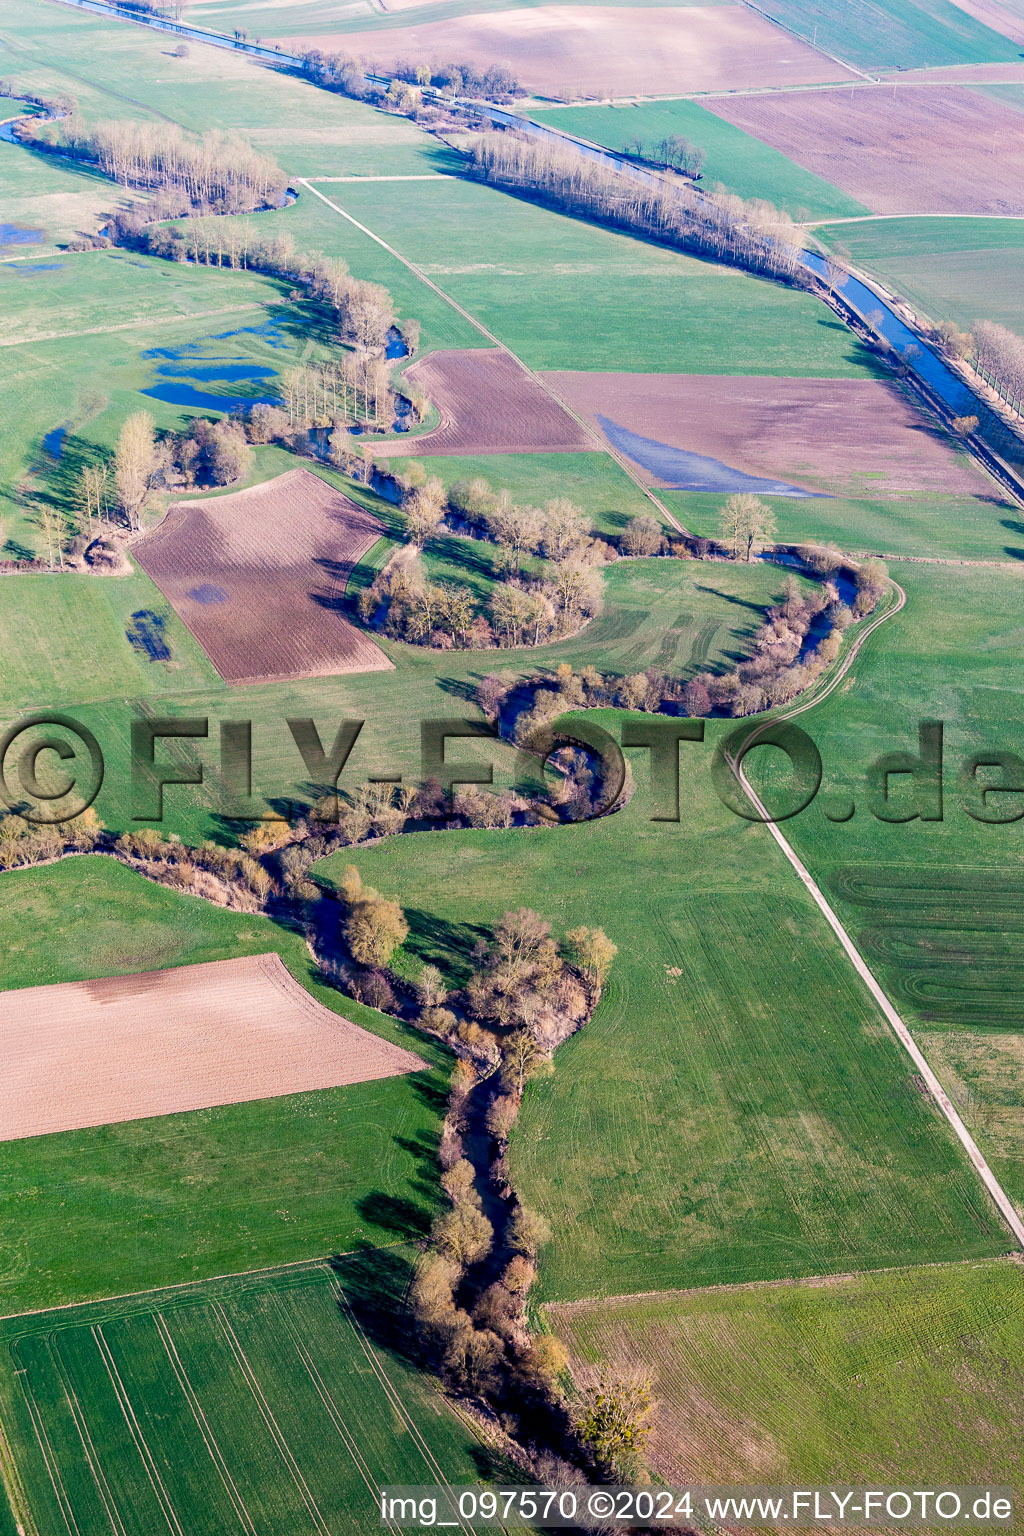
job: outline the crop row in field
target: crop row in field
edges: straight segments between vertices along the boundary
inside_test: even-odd
[[[577,1370],[610,1363],[654,1373],[656,1406],[650,1457],[656,1476],[668,1482],[900,1485],[912,1467],[916,1487],[1019,1483],[1024,1407],[1024,1271],[1017,1262],[929,1266],[792,1285],[732,1288],[546,1308],[547,1320],[572,1348]]]
[[[381,1342],[382,1329],[397,1338],[393,1320],[412,1269],[404,1250],[369,1251],[359,1258],[235,1278],[6,1323],[3,1329],[5,1363],[0,1380],[6,1429],[13,1446],[15,1510],[26,1531],[98,1536],[112,1527],[124,1536],[149,1536],[166,1525],[174,1532],[274,1531],[276,1536],[337,1536],[381,1530],[380,1489],[384,1483],[445,1484],[475,1481],[495,1458],[411,1365]],[[457,1528],[471,1536],[474,1526],[456,1515]]]

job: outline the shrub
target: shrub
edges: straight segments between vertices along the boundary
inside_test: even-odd
[[[540,1249],[550,1241],[552,1235],[550,1225],[542,1215],[520,1204],[514,1213],[508,1225],[507,1234],[508,1245],[515,1252],[530,1258],[535,1258]]]

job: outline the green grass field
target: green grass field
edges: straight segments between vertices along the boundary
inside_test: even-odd
[[[594,528],[603,533],[619,533],[627,519],[636,515],[659,515],[656,507],[609,455],[595,452],[578,453],[502,454],[451,457],[431,456],[418,460],[430,475],[439,475],[447,489],[457,482],[483,476],[496,491],[506,489],[519,505],[540,506],[553,497],[566,496],[585,511]],[[389,463],[400,472],[410,460],[391,457]]]
[[[990,29],[947,0],[809,0],[766,0],[763,11],[801,37],[861,68],[902,70],[975,63],[1018,60],[1020,48],[1001,34]]]
[[[101,174],[75,169],[11,143],[0,141],[0,192],[6,221],[39,231],[41,237],[29,244],[0,243],[0,262],[4,263],[4,277],[9,270],[32,268],[37,261],[53,262],[56,242],[69,240],[81,232],[94,233],[104,222],[103,215],[128,203],[123,193]],[[6,115],[10,103],[0,101],[0,118]]]
[[[996,483],[980,477],[978,497],[926,494],[882,500],[830,497],[821,499],[770,497],[782,542],[832,542],[850,552],[960,559],[1004,560],[1020,558],[1020,534],[1013,526],[1019,518],[1019,508],[1009,501]],[[688,529],[708,537],[719,537],[722,496],[705,493],[659,490],[658,495]]]
[[[267,392],[268,382],[232,383],[192,375],[207,359],[228,354],[232,363],[268,368],[277,373],[304,357],[314,345],[281,299],[280,285],[255,275],[189,267],[112,252],[70,253],[57,271],[25,272],[18,263],[0,264],[0,302],[6,312],[0,352],[3,364],[0,405],[9,424],[0,447],[0,546],[3,558],[23,557],[42,548],[38,514],[48,499],[69,507],[78,473],[101,450],[111,450],[125,416],[143,408],[151,413],[159,428],[180,429],[213,397],[251,398]],[[195,404],[184,406],[157,400],[141,391],[177,384],[195,389]],[[64,427],[60,458],[44,446],[47,435]],[[173,354],[183,348],[187,355],[176,363]]]
[[[320,983],[302,937],[259,917],[233,913],[155,885],[109,859],[96,856],[0,876],[0,926],[5,934],[3,984],[8,988],[124,974],[276,950],[297,979],[325,1005],[383,1036],[401,1041],[424,1056],[423,1073],[311,1093],[3,1143],[0,1194],[0,1311],[12,1313],[322,1255],[366,1243],[377,1245],[419,1236],[436,1205],[434,1149],[443,1076],[437,1069],[442,1057],[426,1041]]]
[[[986,318],[1020,332],[1024,327],[1024,222],[1013,219],[889,219],[853,224],[816,226],[814,233],[828,244],[842,243],[851,253],[856,264],[870,271],[935,322],[952,319],[964,327]]]
[[[401,1307],[413,1255],[401,1249],[308,1266],[246,1275],[1,1324],[0,1411],[14,1454],[14,1508],[26,1533],[68,1531],[97,1536],[114,1527],[125,1536],[147,1536],[164,1527],[211,1536],[236,1528],[273,1531],[278,1536],[377,1532],[382,1527],[378,1491],[382,1484],[461,1484],[501,1476],[501,1459],[398,1351],[389,1322]]]
[[[1019,1025],[1024,998],[1019,917],[1023,887],[1019,823],[986,826],[968,816],[958,780],[961,763],[974,752],[995,749],[1022,754],[1021,683],[1015,657],[1021,634],[1020,605],[1024,570],[902,565],[892,571],[908,593],[908,605],[873,636],[858,659],[850,682],[800,720],[817,744],[824,762],[823,794],[808,811],[790,821],[788,836],[825,890],[875,973],[912,1027],[939,1044],[935,1063],[1011,1197],[1024,1207],[1024,1145],[1011,1127],[1020,1090]],[[944,722],[945,794],[942,821],[883,823],[871,813],[863,776],[883,751],[917,748],[917,722],[930,719]],[[852,803],[857,807],[851,821],[830,823],[823,811]],[[909,783],[896,780],[897,811],[912,812]],[[989,808],[1010,816],[1022,806],[1019,796],[1005,796],[1006,805]]]
[[[416,174],[435,169],[436,146],[408,121],[330,93],[221,48],[192,45],[187,59],[175,59],[168,35],[61,7],[36,7],[29,14],[13,0],[0,0],[0,28],[6,41],[4,71],[20,85],[44,92],[71,91],[89,119],[135,117],[175,123],[195,132],[216,128],[237,132],[275,157],[289,175]]]
[[[322,188],[333,201],[408,258],[534,368],[737,374],[750,373],[833,377],[860,376],[871,362],[849,333],[815,298],[745,274],[642,242],[518,200],[489,187],[456,179],[407,184],[398,199],[386,184],[347,184]],[[292,228],[309,228],[308,243],[348,258],[356,230],[324,204],[316,211],[308,203],[299,216],[290,209]],[[387,253],[377,259],[382,280],[390,285]]]
[[[631,753],[640,788],[628,809],[595,823],[543,831],[414,835],[327,863],[327,871],[353,861],[376,888],[400,896],[410,921],[409,963],[436,962],[459,978],[477,937],[508,908],[533,905],[563,931],[577,923],[601,924],[620,950],[597,1015],[559,1051],[554,1078],[531,1085],[512,1147],[516,1187],[551,1220],[556,1236],[541,1265],[543,1296],[558,1299],[861,1268],[1000,1251],[1004,1243],[980,1191],[941,1122],[913,1087],[909,1068],[822,921],[763,830],[741,821],[719,803],[709,784],[711,745],[723,729],[712,723],[706,745],[683,746],[683,822],[655,823],[642,754]]]
[[[607,568],[605,611],[576,636],[548,645],[511,651],[444,652],[379,640],[397,666],[387,681],[387,709],[381,707],[381,677],[374,673],[245,688],[243,696],[212,677],[210,665],[147,578],[19,577],[5,583],[4,623],[13,645],[27,637],[9,684],[0,691],[0,708],[13,717],[27,709],[64,707],[96,734],[106,757],[106,777],[96,810],[111,829],[129,826],[132,810],[129,733],[132,715],[159,699],[161,712],[210,718],[210,741],[196,745],[211,781],[202,788],[170,788],[165,797],[166,826],[191,841],[237,834],[223,827],[218,812],[216,721],[242,714],[254,721],[254,781],[257,798],[308,797],[306,775],[284,721],[288,717],[313,715],[326,736],[340,717],[366,721],[341,783],[349,788],[376,772],[400,772],[419,777],[419,721],[427,718],[478,714],[471,700],[480,677],[492,671],[513,678],[553,669],[563,660],[625,675],[652,666],[678,674],[719,666],[748,651],[750,636],[783,583],[780,571],[764,564],[703,567],[687,561],[624,561]],[[490,545],[450,538],[430,560],[437,574],[458,579],[474,577],[486,591]],[[170,663],[143,661],[126,637],[138,603],[168,617],[164,637],[172,655]],[[46,638],[45,618],[54,590],[76,593],[67,613],[78,616],[75,628],[61,618],[60,645]],[[508,747],[481,748],[503,774],[512,764]]]
[[[698,100],[683,99],[674,101],[643,102],[632,105],[571,107],[542,112],[541,121],[614,150],[623,149],[634,135],[639,135],[649,147],[668,134],[681,134],[704,151],[703,186],[713,189],[718,183],[743,197],[769,200],[799,219],[857,216],[869,211],[847,194],[791,161],[788,157],[706,110]]]
[[[1015,1262],[931,1266],[849,1277],[828,1283],[723,1289],[546,1309],[549,1323],[571,1346],[576,1361],[590,1366],[611,1360],[654,1371],[657,1406],[649,1461],[664,1480],[811,1486],[832,1483],[900,1486],[910,1474],[919,1488],[978,1484],[1019,1486],[1024,1390],[1024,1270]]]

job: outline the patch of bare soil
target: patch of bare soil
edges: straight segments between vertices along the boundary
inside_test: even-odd
[[[405,376],[421,388],[441,415],[441,426],[420,438],[375,446],[375,456],[413,454],[417,456],[492,453],[577,451],[593,446],[581,426],[504,352],[495,349],[442,351],[415,362]]]
[[[895,82],[875,87],[721,98],[704,102],[708,109],[777,149],[861,201],[870,211],[882,214],[969,213],[995,216],[1024,215],[1024,115],[988,95],[955,86],[933,88]]]
[[[740,4],[674,7],[554,5],[431,21],[411,22],[402,28],[285,39],[289,46],[344,50],[378,66],[391,66],[397,59],[462,60],[484,69],[494,63],[506,63],[524,86],[535,92],[563,100],[586,95],[670,94],[676,92],[815,83],[855,78],[852,74]]]
[[[16,1139],[310,1091],[406,1073],[421,1068],[421,1059],[341,1018],[316,1001],[293,978],[276,953],[152,972],[0,993],[0,1142]]]
[[[986,484],[967,456],[955,453],[946,434],[930,422],[894,384],[875,380],[559,372],[548,375],[561,397],[598,426],[599,415],[643,437],[710,458],[751,475],[790,481],[810,490],[850,496],[885,496],[939,492],[974,495],[986,492]]]
[[[377,519],[308,470],[298,468],[260,486],[220,497],[175,503],[158,529],[132,544],[132,554],[160,588],[225,680],[235,684],[391,669],[392,663],[367,635],[345,617],[344,591],[352,567],[385,531]]]

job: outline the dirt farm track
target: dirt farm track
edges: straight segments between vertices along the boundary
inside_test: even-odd
[[[173,504],[161,526],[132,545],[132,555],[163,592],[226,682],[239,684],[391,669],[389,658],[343,613],[343,594],[351,568],[384,532],[379,521],[310,471],[298,468],[261,485],[229,495]]]
[[[290,974],[276,952],[261,955],[133,975],[0,992],[0,1052],[5,1066],[0,1081],[0,1142],[302,1092],[393,1076],[421,1068],[419,1058],[343,1019],[312,998]]]

